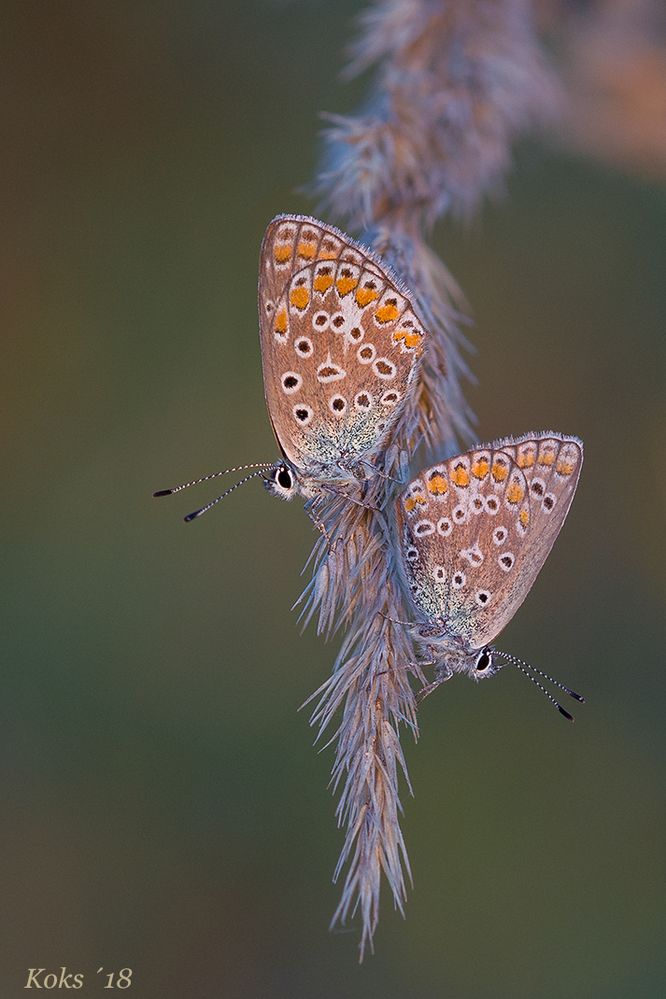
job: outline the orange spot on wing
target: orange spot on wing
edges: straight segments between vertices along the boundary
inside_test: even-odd
[[[391,322],[397,319],[399,315],[399,309],[394,305],[387,304],[380,307],[375,313],[376,320],[381,323],[386,323]]]
[[[353,277],[340,277],[336,282],[336,287],[340,296],[343,297],[351,292],[358,284],[358,279]]]
[[[508,476],[508,467],[504,464],[499,463],[495,462],[492,468],[492,473],[493,479],[497,482],[501,482],[505,481]]]
[[[538,462],[540,465],[547,466],[552,466],[555,461],[555,452],[552,450],[545,450],[539,455]]]
[[[409,513],[412,512],[416,505],[416,500],[412,497],[410,497],[405,500],[404,505],[405,510]]]
[[[529,513],[527,508],[523,508],[520,512],[519,517],[520,522],[523,527],[527,527],[529,520]]]
[[[292,289],[289,297],[290,303],[301,311],[307,307],[309,300],[309,292],[305,287],[301,286]]]
[[[438,495],[444,495],[448,490],[448,484],[445,478],[441,475],[433,475],[427,483],[427,488],[429,492]]]
[[[472,473],[477,479],[481,480],[485,478],[488,474],[490,467],[488,460],[484,458],[480,458],[474,462],[472,466]]]
[[[291,245],[276,245],[274,248],[274,259],[279,263],[287,262],[291,257],[292,253],[292,249]]]
[[[311,259],[315,257],[316,253],[316,244],[301,241],[299,242],[297,252],[299,257],[307,259]]]
[[[318,260],[332,260],[337,258],[338,251],[334,250],[327,250],[321,249],[317,255]]]
[[[451,477],[456,485],[463,488],[469,486],[470,480],[469,472],[462,465],[453,469]]]
[[[403,341],[406,347],[411,348],[417,347],[421,343],[422,337],[420,334],[403,329],[400,329],[393,334],[393,340],[397,343]]]
[[[574,472],[575,466],[572,462],[563,460],[559,460],[556,466],[556,472],[561,475],[565,476],[569,476]]]
[[[278,313],[275,320],[275,324],[274,329],[278,334],[282,334],[286,333],[287,327],[287,314],[286,309],[282,308]]]
[[[323,293],[327,291],[333,284],[333,276],[321,274],[315,277],[314,282],[314,287],[316,291]]]
[[[378,299],[378,292],[372,288],[361,287],[356,290],[356,300],[360,307],[364,307],[374,300]]]
[[[523,487],[520,483],[513,481],[508,488],[506,495],[507,501],[512,504],[517,504],[523,498],[525,491]]]
[[[518,465],[521,469],[524,468],[528,468],[533,466],[535,462],[535,452],[524,452],[523,453],[519,453],[516,460]]]

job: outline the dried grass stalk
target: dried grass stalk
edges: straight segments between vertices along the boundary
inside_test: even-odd
[[[511,142],[518,131],[548,112],[554,90],[535,37],[528,4],[519,0],[375,0],[362,15],[347,70],[349,75],[375,68],[375,81],[363,110],[346,118],[330,116],[316,188],[325,210],[352,231],[363,230],[365,238],[402,277],[412,292],[429,336],[412,409],[405,413],[382,460],[386,475],[405,474],[408,461],[421,444],[440,455],[471,439],[471,414],[465,403],[460,382],[469,373],[463,355],[461,296],[446,269],[427,243],[433,223],[445,214],[468,215],[489,191],[497,189],[509,164]],[[372,943],[378,920],[382,872],[386,878],[396,907],[403,912],[410,867],[400,825],[399,773],[410,784],[400,740],[401,725],[417,737],[416,704],[410,676],[424,683],[408,631],[390,621],[406,619],[397,580],[391,531],[394,495],[389,482],[377,477],[363,488],[365,508],[337,498],[316,508],[334,542],[331,552],[320,538],[313,552],[313,577],[302,597],[303,620],[318,616],[318,631],[328,635],[341,625],[348,629],[330,677],[315,693],[312,720],[321,738],[341,712],[339,724],[330,738],[336,748],[331,786],[340,794],[336,815],[346,837],[334,877],[344,877],[341,899],[332,921],[343,923],[357,911],[361,917],[360,958]]]

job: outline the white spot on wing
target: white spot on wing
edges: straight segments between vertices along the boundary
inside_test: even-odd
[[[388,357],[378,357],[373,364],[373,370],[377,377],[383,380],[391,380],[395,377],[397,369],[395,364]]]
[[[333,395],[329,401],[329,407],[332,413],[337,417],[342,417],[347,409],[347,401],[342,395]]]
[[[500,546],[505,543],[508,535],[508,532],[506,528],[502,526],[500,526],[494,529],[492,537],[493,537],[493,542],[496,546]]]
[[[421,519],[414,525],[413,530],[414,535],[418,537],[424,537],[435,533],[435,524],[431,521],[427,519]]]
[[[357,410],[362,411],[366,411],[373,407],[374,401],[372,394],[365,390],[358,393],[357,394],[354,399],[354,405]]]
[[[454,508],[452,512],[452,517],[454,524],[458,525],[466,523],[467,518],[467,510],[465,506],[461,504],[457,504]]]
[[[302,385],[302,377],[297,372],[291,371],[286,371],[281,377],[281,383],[283,391],[287,396],[298,392]]]
[[[400,394],[395,390],[391,389],[383,393],[380,399],[380,403],[385,406],[392,406],[396,405],[400,398]]]
[[[505,552],[498,556],[497,562],[500,568],[503,572],[509,572],[512,568],[515,562],[515,555],[511,552]]]
[[[364,343],[359,348],[356,355],[359,363],[366,365],[371,363],[376,356],[376,347],[371,343]]]
[[[476,567],[480,565],[484,562],[484,557],[478,544],[478,542],[471,547],[460,551],[460,556],[470,564],[468,565]]]
[[[330,321],[330,314],[322,310],[318,310],[314,315],[312,319],[312,323],[313,329],[317,332],[323,332],[329,327]]]
[[[292,412],[297,423],[301,426],[307,426],[312,419],[313,415],[312,408],[304,404],[300,403],[294,406]]]
[[[437,524],[437,532],[440,536],[444,537],[448,537],[451,533],[453,529],[453,525],[451,521],[448,517],[444,517],[439,520]]]
[[[294,348],[299,357],[308,357],[312,355],[314,349],[312,341],[307,337],[301,336],[295,341]]]
[[[486,512],[492,516],[496,516],[498,512],[500,507],[499,499],[494,495],[492,494],[485,497],[485,506]]]
[[[346,379],[347,371],[331,360],[330,357],[317,367],[317,378],[320,383],[325,384]]]
[[[557,501],[556,496],[552,493],[546,493],[543,499],[542,503],[542,507],[544,511],[548,514],[552,511]]]

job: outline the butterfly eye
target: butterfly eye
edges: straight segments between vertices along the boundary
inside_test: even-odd
[[[277,481],[280,486],[285,489],[290,489],[292,486],[292,478],[288,469],[283,466],[278,470],[276,478]]]
[[[475,668],[477,672],[485,671],[492,663],[492,656],[488,652],[483,650],[477,659]]]

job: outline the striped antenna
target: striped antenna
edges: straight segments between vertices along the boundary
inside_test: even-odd
[[[537,674],[545,679],[574,699],[581,703],[585,703],[584,697],[547,674],[528,663],[508,653],[493,649],[493,654],[505,659],[516,667],[534,683],[545,695],[564,717],[573,722],[574,718],[550,693],[540,681],[532,674]]]
[[[191,513],[184,517],[185,522],[190,522],[200,517],[207,512],[218,503],[248,481],[262,475],[264,470],[272,466],[263,466],[260,470],[254,472],[240,480],[224,492],[203,507]]]
[[[251,468],[255,468],[265,470],[272,467],[273,463],[253,463],[234,467],[212,473],[192,481],[186,482],[167,489],[159,490],[152,494],[155,498],[174,494],[190,487],[233,472],[244,471]]]

